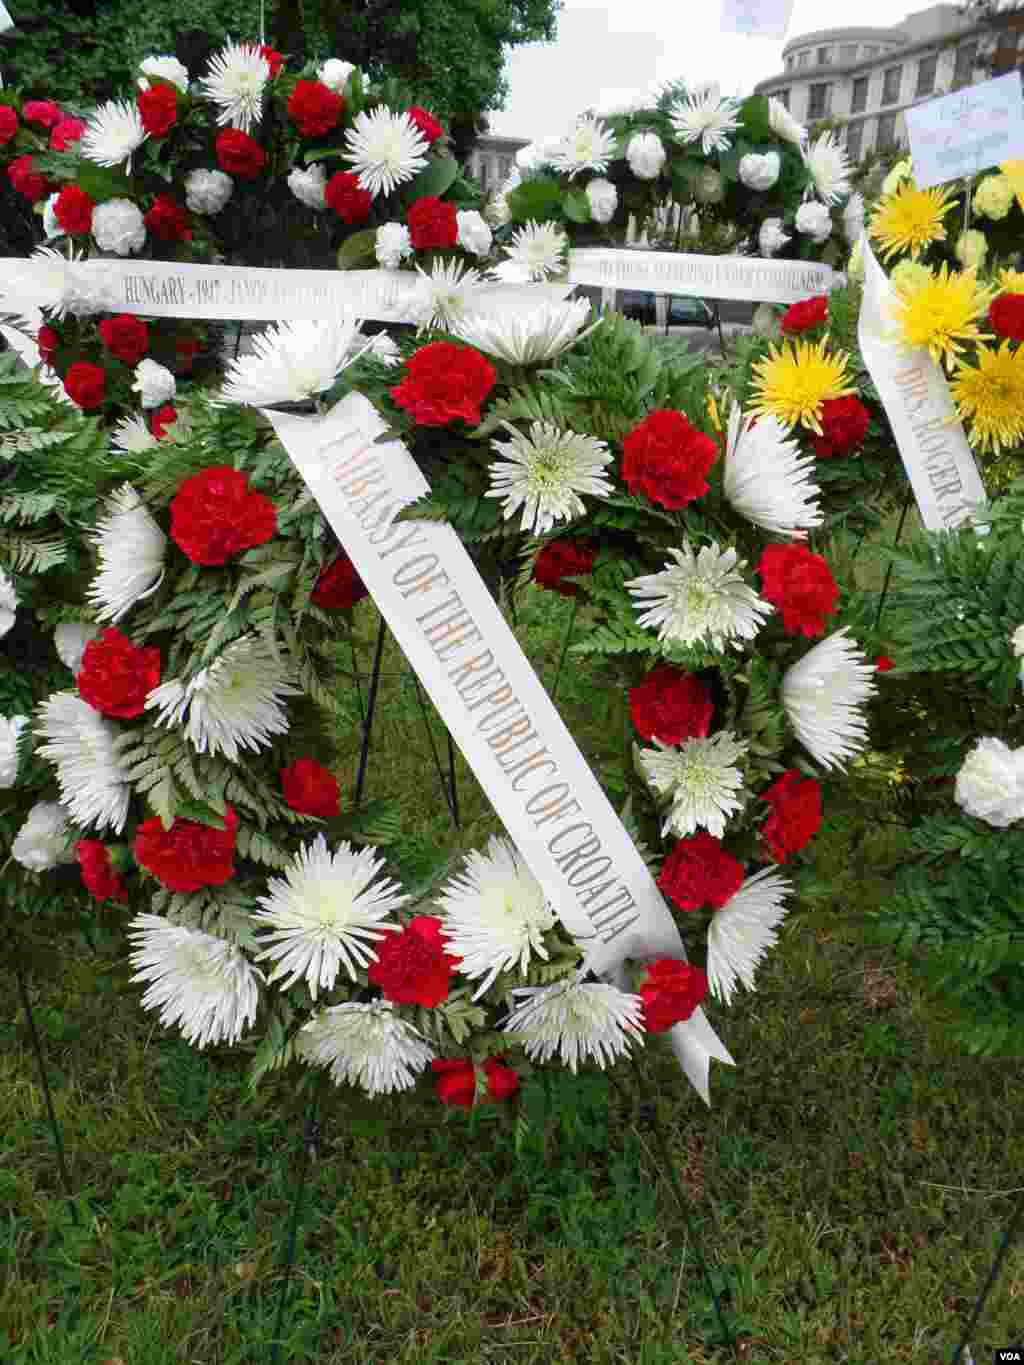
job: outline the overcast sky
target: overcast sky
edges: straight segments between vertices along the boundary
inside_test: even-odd
[[[683,78],[692,83],[717,80],[726,94],[749,94],[756,81],[780,72],[783,41],[720,32],[720,0],[609,0],[601,8],[584,0],[566,0],[553,44],[527,44],[512,51],[507,68],[510,90],[506,110],[490,114],[494,134],[532,139],[559,135],[583,109],[614,103],[671,79]],[[928,1],[858,0],[856,6],[842,0],[796,0],[786,40],[811,31],[848,24],[888,27],[896,24],[909,12],[928,7]]]

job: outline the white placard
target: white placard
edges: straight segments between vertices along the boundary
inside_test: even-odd
[[[732,32],[768,38],[781,39],[786,36],[794,7],[794,0],[723,0],[721,27],[722,32]]]
[[[962,177],[967,177],[1009,160],[1024,158],[1024,104],[1020,70],[1014,71],[906,110],[905,114],[916,185],[923,189]]]
[[[715,257],[701,254],[597,248],[578,248],[569,251],[569,280],[572,285],[649,291],[666,294],[788,304],[828,292],[844,281],[844,277],[825,264],[814,262],[786,261],[732,256]]]
[[[904,349],[895,339],[892,310],[897,294],[872,252],[865,233],[860,243],[864,266],[864,290],[857,332],[861,353],[884,406],[918,506],[923,525],[930,530],[949,530],[970,521],[973,510],[987,501],[984,486],[944,376],[925,348]]]
[[[387,425],[364,396],[352,393],[322,417],[308,418],[266,410],[267,417],[341,543],[502,822],[565,925],[591,957],[593,969],[614,977],[625,957],[686,957],[677,926],[649,871],[497,607],[457,534],[450,526],[431,522],[395,522],[396,512],[429,491],[429,485],[401,441],[374,444]],[[671,1030],[671,1042],[689,1079],[707,1104],[710,1057],[735,1064],[701,1010]]]

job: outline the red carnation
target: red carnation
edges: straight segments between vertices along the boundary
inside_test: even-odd
[[[81,871],[82,882],[93,897],[100,901],[113,900],[124,903],[128,900],[128,889],[118,875],[107,848],[100,840],[80,840],[76,846],[76,855]]]
[[[828,300],[825,294],[800,301],[790,306],[783,315],[780,322],[781,331],[793,334],[802,333],[817,325],[826,323],[828,319]]]
[[[676,745],[688,738],[707,738],[714,709],[711,697],[705,685],[698,677],[670,664],[663,664],[654,668],[640,684],[629,690],[629,702],[634,728],[645,741],[656,740],[668,745]]]
[[[133,848],[137,862],[153,874],[167,890],[184,893],[193,892],[207,886],[223,884],[235,874],[234,857],[238,816],[229,805],[225,812],[225,826],[223,830],[193,821],[175,819],[168,831],[158,816],[147,819],[138,827]]]
[[[60,344],[61,338],[57,332],[47,325],[43,325],[37,332],[36,342],[43,363],[52,369],[55,350]]]
[[[378,960],[370,965],[367,973],[369,982],[381,988],[386,998],[395,1004],[416,1005],[433,1008],[445,1001],[449,995],[451,973],[459,960],[445,952],[441,921],[433,916],[417,916],[400,932],[386,931],[383,938],[373,946]]]
[[[10,142],[15,136],[18,130],[18,119],[16,111],[9,105],[0,104],[0,145],[4,145]]]
[[[260,54],[268,64],[270,71],[270,79],[275,79],[285,64],[286,60],[285,56],[279,52],[266,45],[260,45],[259,50]]]
[[[821,788],[817,782],[804,776],[795,768],[786,772],[770,787],[759,796],[773,808],[762,828],[762,835],[772,857],[778,863],[785,863],[789,856],[805,847],[819,830],[822,819]]]
[[[475,1067],[473,1061],[468,1059],[435,1059],[432,1063],[432,1070],[436,1073],[435,1092],[439,1100],[445,1104],[471,1108],[475,1099]],[[519,1088],[519,1076],[513,1069],[502,1065],[498,1058],[489,1058],[482,1064],[487,1083],[487,1087],[483,1102],[504,1100]]]
[[[22,109],[22,116],[26,121],[48,130],[53,128],[63,117],[62,111],[57,104],[49,100],[29,100],[24,103]]]
[[[145,226],[159,239],[168,242],[174,242],[193,239],[186,210],[169,194],[164,193],[156,196],[152,205],[144,217]]]
[[[71,145],[80,141],[86,126],[85,121],[71,116],[63,116],[57,124],[52,128],[50,138],[50,149],[56,151],[68,151]]]
[[[196,338],[177,338],[174,343],[174,347],[178,360],[179,369],[181,373],[189,373],[192,369],[197,354],[201,348],[201,343]]]
[[[426,426],[443,426],[458,418],[475,425],[481,421],[480,407],[497,381],[496,371],[489,361],[476,350],[446,342],[436,342],[420,348],[405,363],[406,378],[390,391],[393,402],[411,413],[416,424]]]
[[[85,411],[93,410],[101,406],[105,396],[106,373],[103,369],[88,362],[76,362],[70,366],[64,378],[63,385],[68,396]]]
[[[49,181],[35,170],[31,156],[25,155],[14,160],[8,165],[7,174],[10,181],[16,191],[32,202],[36,202],[47,197],[53,191]]]
[[[287,102],[287,111],[302,136],[308,138],[325,134],[337,126],[346,107],[344,99],[318,80],[299,80]]]
[[[147,90],[140,90],[136,97],[141,123],[148,134],[155,138],[163,138],[177,121],[177,88],[171,84],[158,83]]]
[[[685,911],[696,911],[708,903],[718,910],[741,888],[744,878],[743,865],[724,850],[720,841],[703,829],[676,844],[662,865],[657,884],[678,909]]]
[[[368,218],[372,202],[372,195],[361,187],[356,175],[346,172],[337,172],[327,181],[324,192],[326,205],[331,208],[342,221],[350,225],[363,222]]]
[[[880,655],[876,657],[875,664],[877,671],[882,672],[887,672],[895,667],[895,661],[886,655]]]
[[[166,404],[151,412],[149,422],[151,434],[158,440],[163,439],[169,426],[177,420],[178,414],[176,408],[171,404]]]
[[[326,610],[347,610],[368,595],[368,591],[347,555],[343,550],[334,561],[319,576],[311,594],[311,601],[317,606]]]
[[[829,457],[847,454],[859,449],[866,437],[870,421],[868,409],[856,397],[849,396],[840,398],[823,400],[821,417],[822,435],[812,437],[815,452],[820,456]]]
[[[1001,293],[991,301],[988,315],[989,321],[995,332],[1000,336],[1019,341],[1024,340],[1024,294]]]
[[[662,409],[651,412],[623,441],[622,476],[631,493],[644,493],[649,500],[672,510],[681,509],[709,490],[706,477],[719,455],[718,446],[709,436],[693,428],[682,412]]]
[[[276,534],[276,509],[271,500],[250,488],[245,474],[228,466],[217,466],[206,469],[182,482],[171,504],[171,538],[192,562],[209,566],[223,564],[233,555],[264,543]]]
[[[158,648],[137,646],[117,628],[110,627],[86,644],[76,681],[80,697],[96,710],[107,716],[128,720],[143,713],[148,692],[159,685],[161,674],[160,652]]]
[[[340,815],[340,791],[338,783],[333,774],[313,759],[306,757],[297,760],[281,771],[280,776],[283,796],[288,806],[298,813],[325,818],[331,818]]]
[[[408,117],[415,125],[425,139],[431,145],[443,136],[444,130],[442,126],[431,113],[419,106],[414,106],[406,111]]]
[[[770,544],[763,552],[757,570],[762,576],[764,597],[782,611],[783,629],[788,634],[801,634],[810,637],[822,634],[825,627],[825,618],[835,611],[840,592],[825,559],[801,545]]]
[[[709,988],[708,978],[703,970],[681,960],[665,958],[652,962],[637,992],[642,997],[644,1026],[649,1033],[665,1032],[676,1024],[689,1018],[707,996]]]
[[[456,207],[434,196],[423,196],[415,201],[408,210],[407,218],[412,246],[417,249],[442,249],[454,247],[458,240],[458,224]]]
[[[93,211],[96,205],[90,196],[74,185],[67,185],[61,190],[53,204],[53,212],[58,222],[67,234],[74,235],[87,233],[91,230]]]
[[[225,173],[244,179],[257,179],[266,164],[266,155],[261,145],[242,131],[234,129],[226,129],[217,135],[215,143],[215,152],[219,167]]]
[[[595,558],[595,551],[582,543],[569,540],[557,540],[547,543],[536,557],[533,568],[533,581],[541,587],[568,597],[577,597],[581,591],[580,585],[564,581],[568,578],[592,574]]]
[[[148,325],[135,316],[126,314],[103,320],[99,325],[99,331],[104,344],[111,354],[128,366],[134,367],[146,355],[149,345]]]

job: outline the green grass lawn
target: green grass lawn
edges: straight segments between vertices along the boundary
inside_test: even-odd
[[[993,1257],[1024,1172],[1024,1102],[1019,1061],[966,1059],[944,1048],[942,1023],[900,966],[863,944],[863,912],[887,894],[893,831],[880,823],[851,844],[832,809],[817,843],[819,893],[792,910],[754,994],[708,1014],[739,1066],[713,1066],[709,1112],[659,1047],[648,1050],[649,1084],[692,1207],[689,1225],[657,1171],[651,1129],[601,1073],[532,1079],[520,1096],[529,1128],[517,1136],[512,1108],[450,1113],[428,1094],[370,1105],[331,1088],[323,1097],[321,1149],[308,1184],[279,1360],[334,1365],[587,1362],[662,1365],[737,1360],[805,1365],[948,1362]],[[238,1055],[196,1053],[142,1011],[125,962],[70,937],[32,976],[31,985],[77,1197],[77,1226],[61,1193],[42,1097],[10,973],[0,1003],[0,1204],[6,1229],[0,1299],[0,1360],[11,1365],[238,1365],[270,1361],[290,1208],[301,1161],[305,1103],[273,1077],[249,1100]],[[388,643],[366,796],[419,792],[401,845],[407,873],[453,838],[415,689]],[[621,697],[601,697],[569,658],[558,702],[587,755],[599,763],[621,748]],[[1012,1249],[971,1346],[976,1365],[1024,1335],[1024,1246]],[[550,686],[570,603],[531,592],[520,619],[526,651]],[[458,761],[462,846],[473,846],[496,827],[478,786]],[[690,1230],[698,1234],[741,1349],[722,1345]],[[345,738],[338,773],[351,793],[358,760],[358,703],[349,689],[353,733]],[[376,618],[367,603],[356,610],[363,666],[368,669]],[[433,716],[435,743],[445,759],[443,728]],[[623,1065],[615,1074],[628,1089],[636,1075]]]

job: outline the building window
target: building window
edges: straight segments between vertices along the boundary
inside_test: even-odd
[[[808,65],[810,57],[810,50],[805,50],[798,55],[798,67],[805,67]]]
[[[956,54],[953,81],[954,89],[961,88],[972,83],[977,55],[977,42],[969,42],[958,48]]]
[[[879,52],[879,47],[876,45],[869,45],[864,48],[864,55],[865,59],[870,59],[876,57]]]
[[[828,47],[819,47],[817,50],[817,61],[819,65],[823,65],[830,64],[831,60],[831,49]]]
[[[507,156],[502,156],[499,163],[500,169],[500,176],[503,181],[511,174],[512,165],[512,158]]]
[[[784,88],[776,92],[774,97],[784,108],[789,109],[790,93],[790,88]]]
[[[851,112],[856,113],[866,111],[869,82],[869,77],[861,77],[853,81]]]
[[[829,110],[831,85],[824,83],[811,85],[807,114],[809,119],[820,119],[828,115]]]
[[[793,65],[793,54],[788,54],[785,59],[784,65],[787,70],[791,69]]]
[[[896,113],[881,115],[878,122],[876,141],[876,150],[881,151],[896,147]]]
[[[859,162],[861,155],[864,124],[862,122],[848,126],[847,134],[846,149],[849,160],[854,163]]]
[[[889,104],[895,103],[899,100],[902,67],[896,66],[887,69],[884,74],[882,97],[881,104]]]
[[[918,97],[932,94],[934,90],[937,64],[937,54],[931,54],[919,60],[917,77],[916,96]]]
[[[845,65],[854,63],[857,59],[857,44],[847,44],[840,47],[840,62]]]

